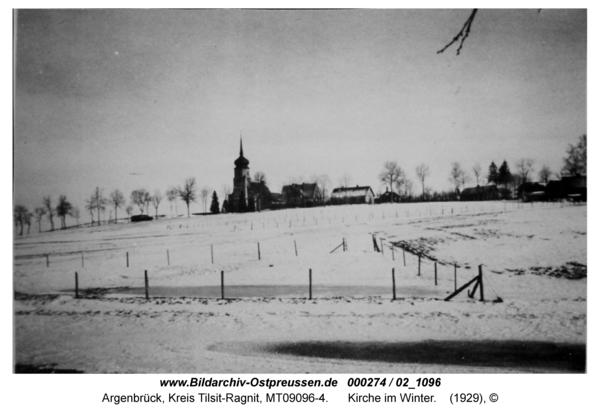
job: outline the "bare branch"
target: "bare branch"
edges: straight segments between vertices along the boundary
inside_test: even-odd
[[[455,43],[461,40],[456,54],[459,55],[462,48],[464,42],[470,33],[472,23],[474,19],[478,9],[473,9],[471,14],[458,34],[443,48],[436,53],[438,54],[443,53],[446,49]]]

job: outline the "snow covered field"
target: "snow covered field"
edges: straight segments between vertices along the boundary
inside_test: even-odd
[[[49,232],[16,238],[14,247],[15,329],[15,362],[22,366],[100,373],[126,372],[279,373],[554,372],[583,371],[586,339],[587,269],[587,207],[568,204],[521,204],[510,202],[484,202],[345,206],[274,211],[240,215],[200,216]],[[454,291],[454,263],[459,287],[477,275],[478,265],[483,264],[485,303],[463,292],[449,302],[442,300]],[[81,299],[73,298],[75,272],[78,272]],[[144,271],[148,271],[150,300],[144,298]],[[373,251],[373,234],[384,247],[383,254]],[[392,272],[394,267],[397,299],[392,302]],[[226,300],[221,300],[221,270],[224,274]],[[313,300],[309,300],[309,270],[312,270]],[[438,282],[435,286],[433,258],[438,261]],[[345,238],[348,248],[331,253]],[[428,352],[418,353],[413,345],[420,343]],[[416,253],[423,255],[420,277]]]

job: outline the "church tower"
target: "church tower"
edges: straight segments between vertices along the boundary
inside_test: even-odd
[[[249,162],[243,155],[242,137],[240,135],[240,155],[234,162],[235,166],[234,171],[233,188],[233,192],[230,197],[229,204],[230,210],[234,212],[244,212],[248,210],[249,204],[249,190],[251,179],[250,180]]]

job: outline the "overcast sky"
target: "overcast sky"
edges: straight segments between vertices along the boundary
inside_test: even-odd
[[[264,171],[271,191],[278,192],[289,178],[328,174],[334,187],[345,172],[352,176],[352,185],[371,185],[376,193],[386,187],[377,180],[384,161],[396,160],[419,189],[414,167],[424,162],[432,169],[426,185],[437,191],[451,189],[448,177],[453,160],[470,169],[478,161],[486,171],[491,161],[513,164],[522,157],[533,158],[537,172],[543,164],[558,172],[567,146],[586,132],[586,10],[479,10],[459,57],[455,45],[442,54],[435,54],[458,32],[471,12],[467,10],[240,11],[234,10],[173,11],[115,10],[22,11],[17,16],[14,127],[15,201],[31,209],[41,205],[42,196],[63,194],[83,211],[84,203],[97,185],[107,195],[117,187],[128,196],[136,188],[163,191],[194,176],[200,186],[216,189],[221,201],[224,184],[232,187],[234,161],[238,155],[240,130],[244,140],[244,156],[250,160],[250,172]],[[161,213],[168,213],[167,201],[162,202]],[[191,212],[203,211],[198,203]]]

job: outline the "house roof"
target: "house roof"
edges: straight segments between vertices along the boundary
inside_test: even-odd
[[[343,197],[351,197],[366,196],[370,190],[372,196],[375,196],[370,186],[357,186],[355,187],[345,187],[335,188],[332,192],[332,198]]]
[[[486,186],[481,186],[465,188],[461,193],[461,197],[463,195],[474,195],[489,192],[498,190],[496,185],[488,185]]]
[[[301,196],[307,199],[314,199],[318,194],[318,185],[315,183],[304,183],[300,184],[295,184],[287,185],[283,186],[282,191],[282,195],[287,197],[294,196]],[[294,191],[298,191],[295,195]]]
[[[518,191],[521,192],[529,193],[538,192],[543,192],[546,190],[546,186],[536,182],[526,182],[520,185],[519,184]]]
[[[264,182],[250,182],[249,188],[251,193],[257,195],[255,194],[260,194],[268,196],[272,194],[269,189]]]

